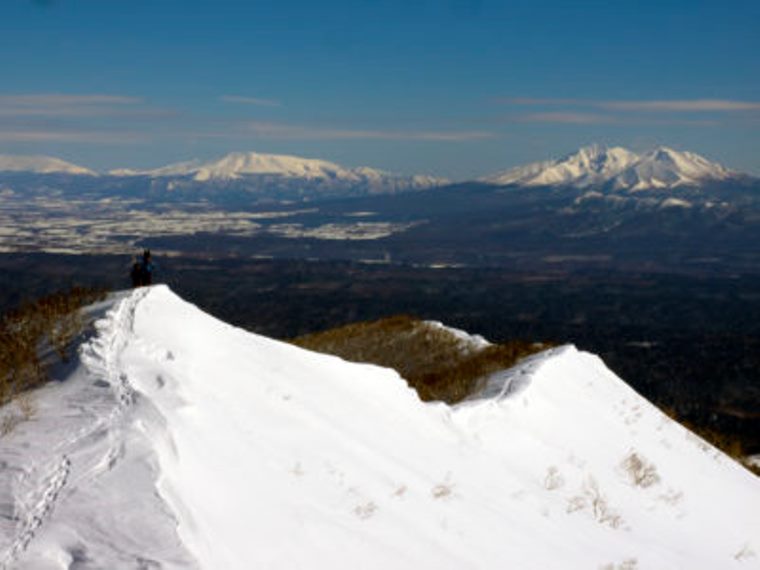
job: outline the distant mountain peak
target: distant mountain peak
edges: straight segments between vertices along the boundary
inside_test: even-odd
[[[234,179],[246,175],[268,174],[288,177],[309,178],[318,178],[337,175],[344,169],[338,165],[324,160],[304,158],[288,155],[280,155],[252,152],[232,152],[217,160],[204,163],[198,166],[195,172],[195,180],[220,179]]]
[[[57,158],[39,155],[0,155],[0,172],[27,172],[39,174],[67,174],[95,176],[97,173],[87,168],[76,165]]]
[[[108,173],[114,176],[148,176],[154,178],[164,178],[173,177],[189,179],[198,183],[218,181],[222,182],[258,177],[275,177],[285,180],[302,180],[319,184],[323,186],[354,186],[367,187],[374,191],[421,189],[446,184],[447,180],[431,176],[418,175],[412,176],[398,175],[381,170],[368,167],[345,167],[335,163],[320,159],[306,158],[290,155],[283,155],[253,152],[232,152],[218,159],[204,162],[196,160],[172,164],[156,169],[139,171],[127,169],[113,170]]]
[[[680,186],[699,186],[707,182],[726,179],[738,175],[721,165],[694,153],[675,150],[664,145],[643,154],[638,154],[621,147],[607,147],[594,143],[556,160],[547,160],[513,168],[482,179],[485,182],[502,185],[543,186],[574,186],[583,188],[595,186],[637,190],[660,188],[672,188]]]
[[[275,175],[296,178],[333,178],[350,174],[356,169],[348,169],[334,163],[318,159],[304,158],[296,156],[251,152],[232,152],[218,159],[203,162],[195,160],[176,163],[155,169],[139,171],[133,170],[113,170],[110,174],[119,175],[145,175],[154,177],[175,176],[188,176],[197,181],[237,179],[249,175]],[[364,167],[361,171],[381,172]]]

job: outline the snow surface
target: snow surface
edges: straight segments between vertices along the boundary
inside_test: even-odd
[[[0,172],[30,172],[42,174],[59,173],[96,176],[95,172],[89,169],[53,157],[43,156],[7,155],[0,155]]]
[[[33,414],[0,440],[0,567],[31,569],[76,568],[331,569],[622,569],[736,569],[760,568],[760,480],[655,409],[606,368],[600,359],[569,346],[547,351],[490,378],[481,396],[453,407],[423,403],[395,372],[374,366],[350,363],[245,332],[217,320],[177,297],[163,285],[116,297],[97,324],[97,334],[80,347],[80,362],[60,372],[60,380],[32,393]],[[17,411],[13,403],[0,410],[6,416]]]
[[[614,189],[643,190],[684,186],[699,186],[707,182],[727,179],[738,175],[719,164],[691,152],[679,152],[666,147],[660,147],[643,155],[639,155],[621,147],[608,148],[597,145],[591,145],[557,160],[542,161],[515,168],[481,179],[486,182],[499,185],[546,186],[569,185],[584,188],[594,186],[608,186]]]

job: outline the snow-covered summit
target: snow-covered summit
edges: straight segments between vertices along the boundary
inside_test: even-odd
[[[614,186],[621,188],[629,188],[635,190],[653,188],[671,188],[681,186],[699,186],[704,183],[725,180],[737,174],[717,163],[709,160],[697,154],[686,151],[681,152],[665,147],[660,147],[643,155],[633,164],[618,174],[614,179]]]
[[[118,296],[97,326],[97,334],[80,348],[80,366],[60,370],[60,380],[30,395],[34,414],[3,437],[0,460],[0,568],[191,568],[229,570],[257,568],[320,569],[517,568],[550,570],[571,568],[704,569],[755,568],[760,554],[760,480],[655,409],[606,368],[598,357],[567,347],[547,351],[489,379],[481,395],[454,407],[423,403],[395,372],[374,366],[355,364],[248,333],[218,321],[177,297],[167,287],[157,286]],[[15,412],[13,403],[0,409],[3,418]]]
[[[214,180],[234,180],[249,176],[265,175],[308,180],[320,180],[340,182],[366,183],[381,182],[391,179],[405,179],[411,184],[421,187],[443,184],[446,180],[425,176],[401,177],[379,170],[366,167],[348,168],[329,161],[292,156],[249,152],[233,152],[217,160],[202,162],[197,160],[178,163],[155,169],[140,171],[126,169],[112,170],[110,174],[117,176],[141,175],[155,177],[184,176],[199,182]]]
[[[217,160],[203,162],[196,160],[177,163],[154,169],[141,171],[129,170],[114,170],[109,173],[116,175],[181,176],[192,176],[195,180],[202,181],[213,179],[236,179],[246,175],[258,175],[262,174],[304,178],[325,177],[334,177],[346,170],[336,164],[322,160],[301,158],[293,156],[268,154],[251,152],[233,152]]]
[[[680,186],[699,186],[705,183],[727,179],[737,174],[694,153],[676,151],[664,146],[640,155],[620,147],[607,147],[591,145],[559,159],[537,162],[515,168],[481,179],[489,183],[503,185],[542,186],[573,186],[582,188],[602,186],[618,189],[640,190],[658,188],[672,188]]]
[[[529,186],[574,184],[582,186],[587,186],[602,183],[634,163],[638,157],[633,153],[621,147],[606,148],[596,145],[580,148],[577,152],[555,160],[542,161],[514,168],[485,178],[487,182],[503,185],[516,184]]]
[[[40,174],[62,173],[67,174],[96,176],[95,172],[89,169],[65,161],[54,157],[31,155],[0,155],[0,172],[26,172]]]

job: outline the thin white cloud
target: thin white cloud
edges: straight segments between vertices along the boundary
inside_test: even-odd
[[[482,140],[497,137],[493,132],[482,130],[445,130],[365,129],[255,121],[234,123],[224,119],[210,120],[207,116],[196,123],[159,120],[169,118],[177,114],[169,111],[145,107],[141,98],[116,95],[86,94],[72,95],[44,94],[0,94],[0,142],[36,142],[127,143],[137,140],[178,137],[203,138],[231,138],[252,137],[295,140],[351,140],[461,142]],[[278,101],[233,95],[223,95],[218,98],[226,102],[251,105],[278,106]],[[142,117],[151,121],[141,121],[146,129],[142,134],[136,130],[135,119]]]
[[[619,122],[616,117],[607,115],[588,113],[564,112],[547,112],[543,113],[533,113],[521,116],[517,119],[522,122],[554,123],[567,124],[613,124]]]
[[[720,122],[712,120],[686,119],[677,119],[642,117],[627,115],[619,115],[588,113],[562,112],[544,112],[542,113],[532,113],[524,115],[519,115],[511,119],[516,122],[576,125],[607,125],[630,126],[691,126],[708,127],[720,125]]]
[[[760,110],[760,102],[708,99],[697,99],[693,100],[664,100],[642,101],[606,101],[598,102],[599,107],[613,110],[630,111],[671,112],[720,112],[753,111]]]
[[[760,110],[760,101],[744,101],[720,99],[649,100],[605,100],[554,98],[501,98],[496,100],[498,103],[515,106],[554,107],[570,107],[632,112],[689,112],[693,113],[704,112],[723,112],[756,111]]]
[[[29,106],[64,105],[122,105],[137,104],[144,101],[140,98],[116,95],[90,94],[66,95],[68,94],[32,94],[0,95],[0,105]]]
[[[19,129],[13,130],[0,128],[0,142],[7,143],[66,142],[74,143],[101,144],[107,143],[112,144],[131,144],[140,142],[144,139],[134,133],[67,130],[29,130]]]
[[[443,142],[462,142],[494,138],[495,134],[485,131],[418,131],[328,128],[260,122],[250,122],[245,124],[245,130],[251,134],[263,137],[283,139],[306,140],[396,140]]]
[[[596,113],[576,113],[569,111],[559,111],[558,112],[532,113],[516,116],[511,120],[521,123],[540,123],[570,125],[612,125],[631,126],[652,125],[657,126],[676,125],[698,127],[715,127],[721,122],[702,119],[666,119],[625,115],[621,116],[615,115],[604,115]]]
[[[219,101],[230,103],[271,107],[277,107],[282,106],[280,102],[275,100],[245,96],[231,95],[223,95],[219,97]]]
[[[140,98],[116,95],[88,94],[79,94],[75,95],[42,93],[44,94],[30,94],[0,95],[0,117],[88,117],[148,114],[166,113],[165,111],[149,110],[141,106],[144,101]]]
[[[176,116],[176,112],[163,109],[127,108],[104,106],[63,106],[59,107],[41,106],[4,106],[0,103],[0,117],[16,117],[20,118],[27,117],[75,118],[120,117],[144,117],[148,118]]]
[[[496,98],[495,102],[500,104],[522,106],[577,106],[589,103],[588,100],[560,98],[534,98],[521,97],[517,98]]]

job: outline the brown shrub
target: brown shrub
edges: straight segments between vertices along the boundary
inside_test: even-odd
[[[622,461],[621,466],[628,475],[632,484],[639,487],[647,488],[660,482],[660,478],[655,466],[640,455],[635,452],[632,452]]]
[[[105,297],[105,291],[81,288],[74,288],[68,291],[57,293],[25,304],[4,316],[0,321],[0,405],[22,392],[45,382],[47,378],[45,367],[40,359],[40,353],[44,350],[46,341],[62,360],[68,360],[67,350],[74,338],[83,330],[84,322],[78,310],[82,307]]]
[[[519,359],[544,349],[549,345],[517,340],[481,348],[477,348],[450,331],[407,316],[396,316],[372,322],[353,324],[297,338],[292,341],[296,345],[312,350],[335,355],[354,362],[366,362],[395,369],[418,393],[421,399],[428,401],[434,400],[455,403],[469,396],[478,388],[477,381],[489,374],[514,365]]]

